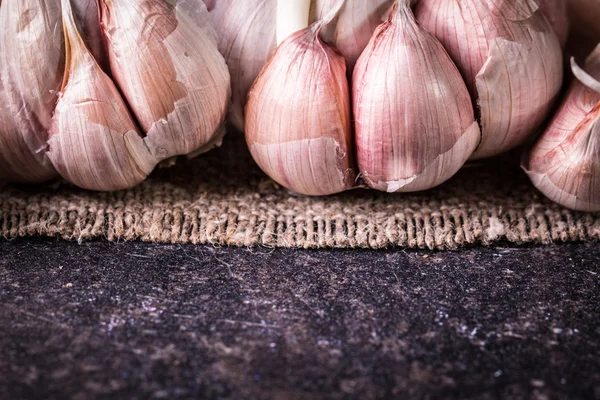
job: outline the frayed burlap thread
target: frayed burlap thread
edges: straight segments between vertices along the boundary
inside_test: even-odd
[[[357,190],[330,197],[311,198],[294,194],[276,185],[256,167],[239,135],[232,133],[221,148],[192,160],[180,159],[175,167],[155,171],[147,181],[132,190],[110,193],[98,193],[81,190],[64,183],[32,187],[12,185],[0,186],[0,236],[8,239],[31,236],[48,236],[80,241],[101,238],[111,241],[140,240],[151,242],[304,248],[408,248],[455,249],[469,245],[491,245],[498,242],[547,244],[574,241],[596,241],[600,239],[600,214],[574,212],[552,203],[536,191],[515,163],[505,159],[491,160],[466,168],[444,185],[428,192],[413,194],[388,194],[365,190]]]

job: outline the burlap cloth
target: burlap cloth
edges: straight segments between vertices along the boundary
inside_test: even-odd
[[[112,193],[99,193],[84,191],[63,183],[31,187],[11,185],[0,186],[0,236],[7,238],[42,235],[75,240],[102,238],[112,241],[137,239],[154,242],[249,246],[367,248],[403,247],[410,248],[453,249],[468,245],[489,245],[501,241],[521,244],[600,240],[600,214],[574,212],[553,204],[536,191],[514,161],[505,157],[470,166],[439,188],[419,194],[388,194],[365,190],[357,190],[330,197],[312,198],[296,195],[276,185],[263,174],[253,162],[239,134],[231,133],[221,148],[192,160],[179,159],[175,167],[156,170],[146,182],[130,190]]]

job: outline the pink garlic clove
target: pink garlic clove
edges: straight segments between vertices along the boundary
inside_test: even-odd
[[[352,160],[352,134],[350,118],[350,102],[345,60],[342,55],[319,38],[319,30],[335,15],[331,13],[328,17],[292,35],[281,44],[269,62],[264,68],[250,91],[246,111],[246,139],[252,155],[261,169],[277,182],[287,188],[302,194],[318,196],[338,193],[353,187],[355,178]],[[293,0],[297,3],[305,3],[304,0]]]

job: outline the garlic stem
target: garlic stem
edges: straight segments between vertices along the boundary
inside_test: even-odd
[[[294,33],[308,27],[309,25],[309,17],[311,2],[311,0],[277,0],[277,45],[279,45],[288,37]]]
[[[571,57],[571,68],[573,73],[578,80],[588,88],[600,93],[600,82],[593,77],[580,67],[578,65],[573,57]]]

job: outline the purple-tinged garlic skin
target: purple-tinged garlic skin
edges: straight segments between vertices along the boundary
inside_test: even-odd
[[[484,158],[502,153],[524,143],[537,132],[554,106],[562,85],[563,77],[562,53],[558,39],[547,19],[543,17],[536,0],[419,0],[415,7],[415,14],[419,23],[441,41],[461,72],[473,99],[477,106],[482,133],[482,141],[473,158]]]
[[[261,169],[282,186],[301,194],[316,196],[334,194],[354,187],[355,175],[352,159],[352,131],[350,119],[350,102],[345,60],[342,55],[318,38],[318,31],[314,25],[292,35],[281,44],[272,58],[262,71],[249,93],[246,111],[246,139],[252,155]]]
[[[225,58],[231,73],[233,96],[229,119],[235,127],[242,131],[244,130],[244,110],[249,89],[274,52],[277,46],[276,33],[277,0],[217,0],[211,14],[219,39],[219,49]],[[321,38],[341,51],[347,62],[347,69],[350,75],[356,61],[368,43],[374,30],[388,14],[394,0],[346,0],[338,16],[321,30]],[[336,0],[311,0],[310,22],[317,21],[328,13],[336,4]]]
[[[540,8],[542,12],[546,17],[550,23],[558,37],[561,47],[564,47],[567,41],[569,34],[569,27],[568,0],[540,0]]]
[[[57,100],[57,93],[61,86],[65,59],[61,15],[60,0],[3,0],[0,9],[0,179],[26,183],[35,183],[47,181],[55,176],[56,172],[45,156],[47,138],[52,116]]]
[[[388,16],[394,0],[346,0],[337,18],[322,29],[321,38],[329,43],[334,43],[336,47],[345,57],[349,73],[352,74],[356,62],[369,42],[375,30]],[[337,0],[313,0],[311,19],[315,21],[324,17],[335,4]]]
[[[579,81],[575,81],[558,111],[549,125],[526,155],[522,166],[535,186],[547,197],[557,203],[575,210],[596,212],[600,211],[600,93],[589,88]],[[595,80],[600,80],[600,45],[586,62],[585,69]]]
[[[67,63],[61,97],[57,105],[50,133],[48,156],[56,169],[66,180],[82,188],[93,190],[108,191],[129,188],[143,181],[158,162],[151,155],[127,107],[115,85],[98,64],[86,47],[77,30],[71,11],[71,0],[62,0],[64,29],[66,41]]]
[[[358,167],[362,177],[370,187],[387,192],[407,192],[425,190],[437,186],[452,177],[472,155],[480,140],[480,131],[476,121],[470,96],[459,72],[439,41],[416,24],[407,1],[401,1],[388,20],[377,29],[355,68],[353,79],[353,97]]]
[[[71,3],[75,20],[77,25],[78,30],[87,47],[103,70],[108,73],[110,69],[107,51],[105,41],[101,31],[100,22],[100,16],[98,4],[98,0],[76,0]]]
[[[145,0],[100,0],[102,28],[107,39],[110,63],[113,76],[138,122],[147,134],[146,142],[154,157],[158,159],[206,151],[220,143],[224,132],[222,128],[231,97],[230,76],[224,60],[217,48],[217,39],[207,10],[202,0],[181,0],[167,1]]]

